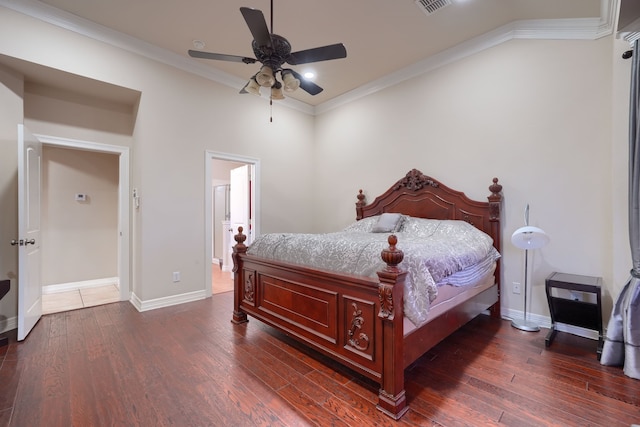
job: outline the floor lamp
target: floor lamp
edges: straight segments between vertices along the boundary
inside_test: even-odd
[[[524,321],[512,320],[511,325],[519,330],[535,332],[540,330],[539,326],[528,321],[527,314],[528,277],[528,251],[532,249],[538,249],[543,247],[549,242],[549,238],[543,230],[537,227],[529,226],[529,205],[527,204],[525,211],[525,226],[518,229],[513,233],[511,240],[514,246],[525,250],[524,294]]]

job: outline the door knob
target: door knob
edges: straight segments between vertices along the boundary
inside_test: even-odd
[[[12,246],[16,246],[17,245],[22,246],[24,245],[24,241],[23,239],[17,240],[14,239],[10,241]]]
[[[25,242],[25,246],[31,244],[33,244],[31,245],[35,244],[35,239],[31,238],[33,239],[27,240]]]

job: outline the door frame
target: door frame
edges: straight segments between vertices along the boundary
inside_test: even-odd
[[[131,297],[130,284],[130,208],[129,191],[130,169],[130,148],[125,146],[120,146],[39,134],[34,134],[44,145],[96,152],[112,154],[118,155],[119,161],[118,209],[118,228],[119,232],[118,247],[118,270],[120,301],[129,301]]]
[[[205,297],[212,297],[212,274],[211,267],[213,255],[213,251],[212,247],[213,241],[213,215],[212,172],[212,160],[220,160],[244,163],[252,166],[253,170],[252,197],[252,232],[254,237],[260,235],[260,160],[256,158],[208,150],[205,153],[205,251],[204,255],[205,275],[205,282],[204,287]]]

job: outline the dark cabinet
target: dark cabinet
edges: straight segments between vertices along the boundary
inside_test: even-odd
[[[602,281],[601,277],[595,277],[555,272],[546,278],[546,292],[552,323],[551,328],[545,339],[545,346],[550,347],[556,333],[556,323],[569,324],[598,332],[598,344],[597,353],[600,360],[604,339],[602,322],[601,289]],[[570,292],[574,291],[595,295],[591,299],[596,301],[577,300],[570,298],[556,295],[555,289],[564,289]]]

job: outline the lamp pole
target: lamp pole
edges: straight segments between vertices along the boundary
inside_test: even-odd
[[[525,249],[525,266],[524,289],[524,321],[519,323],[516,319],[512,320],[511,325],[516,328],[525,331],[531,332],[535,332],[540,331],[539,326],[528,322],[527,307],[528,281],[528,249]]]

